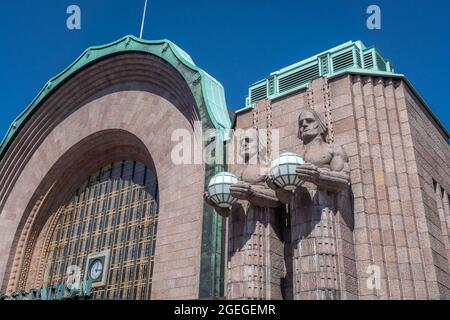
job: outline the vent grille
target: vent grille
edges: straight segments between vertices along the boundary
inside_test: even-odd
[[[282,93],[294,88],[301,86],[307,83],[311,80],[320,76],[319,72],[319,68],[318,64],[316,64],[301,70],[279,79],[279,92]]]
[[[333,68],[334,72],[336,72],[352,67],[354,63],[353,60],[353,53],[352,51],[348,51],[346,52],[341,54],[337,56],[332,59],[333,63]]]
[[[366,52],[368,53],[364,53],[364,58],[363,56],[364,62],[364,68],[369,69],[373,69],[374,65],[372,56],[372,52]]]
[[[260,85],[262,86],[256,87],[250,90],[250,101],[251,103],[255,103],[255,102],[263,99],[266,98],[266,85],[264,84]]]
[[[375,47],[365,47],[364,44],[358,41],[345,44],[321,53],[313,57],[301,61],[272,73],[264,79],[253,84],[249,89],[249,94],[246,98],[246,107],[251,107],[255,102],[266,98],[271,100],[289,94],[306,87],[309,82],[317,78],[324,77],[329,78],[341,73],[351,71],[376,71],[393,73],[394,70],[390,62],[385,59]]]

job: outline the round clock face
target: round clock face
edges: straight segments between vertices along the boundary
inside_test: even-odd
[[[97,280],[101,277],[103,269],[103,264],[101,260],[95,260],[91,265],[91,267],[89,271],[90,278],[93,280]]]

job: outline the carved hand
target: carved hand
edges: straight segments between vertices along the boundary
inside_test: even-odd
[[[274,190],[276,196],[279,201],[287,205],[290,201],[290,197],[291,199],[292,192],[283,189],[276,185],[273,181],[273,177],[269,174],[265,176],[265,181],[267,185],[270,189]]]
[[[296,171],[297,176],[303,181],[315,183],[315,185],[318,181],[320,174],[317,166],[314,165],[310,163],[306,163],[297,166]]]
[[[248,200],[249,198],[253,193],[253,191],[250,184],[246,182],[240,181],[239,182],[230,186],[230,192],[232,196],[238,199],[244,200]]]
[[[298,176],[301,180],[310,182],[315,184],[319,187],[326,190],[334,192],[339,192],[345,189],[349,186],[349,177],[347,173],[343,171],[332,171],[328,169],[324,168],[319,168],[312,164],[305,164],[297,166],[296,172]]]
[[[229,216],[231,212],[231,210],[230,208],[226,208],[220,207],[213,202],[210,198],[208,192],[204,192],[203,196],[205,201],[206,202],[215,209],[216,212],[223,217],[225,217],[225,218]]]
[[[335,192],[339,192],[348,188],[350,184],[350,178],[347,172],[343,171],[332,171],[328,169],[319,168],[320,177],[319,178],[319,186],[330,191]]]
[[[273,178],[272,175],[269,174],[265,176],[265,181],[268,187],[273,190],[275,191],[281,188],[279,187],[273,182]]]

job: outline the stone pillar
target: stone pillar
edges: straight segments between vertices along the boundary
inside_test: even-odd
[[[249,205],[244,200],[239,210],[233,210],[229,219],[228,242],[228,254],[227,299],[283,299],[281,284],[284,275],[284,248],[281,233],[282,214],[280,208],[263,208]]]
[[[314,300],[349,299],[356,298],[357,291],[352,233],[351,211],[346,207],[348,203],[346,191],[342,194],[324,191],[311,184],[307,184],[305,188],[298,188],[291,200],[290,207],[293,278],[293,300]]]

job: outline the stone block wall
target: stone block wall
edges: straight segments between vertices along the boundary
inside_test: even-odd
[[[349,157],[351,180],[353,220],[354,269],[346,265],[349,286],[354,286],[355,298],[364,299],[449,299],[449,238],[450,214],[448,197],[450,178],[449,174],[450,148],[444,134],[421,102],[402,79],[387,78],[347,74],[330,80],[318,79],[309,84],[309,88],[272,101],[264,100],[257,103],[256,108],[237,114],[236,128],[249,128],[253,127],[279,129],[279,151],[300,152],[301,142],[297,137],[297,119],[302,107],[309,106],[324,114],[330,129],[330,138],[336,145],[342,145]]]
[[[446,133],[438,126],[420,101],[409,87],[403,85],[404,97],[399,101],[405,111],[403,120],[411,125],[408,134],[411,138],[412,143],[409,147],[411,154],[415,158],[415,162],[410,163],[411,169],[417,172],[419,184],[414,191],[414,204],[418,211],[422,213],[424,218],[423,241],[427,249],[424,253],[424,261],[430,294],[436,297],[450,299],[450,273],[449,269],[450,255],[449,234],[450,220],[449,200],[450,184],[450,149]]]

